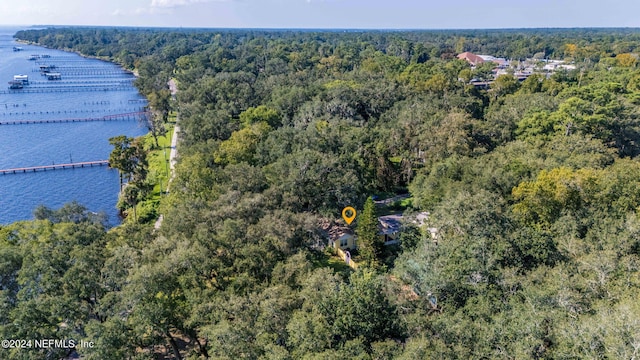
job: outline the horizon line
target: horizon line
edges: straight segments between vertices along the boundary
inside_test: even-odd
[[[367,27],[359,28],[337,27],[232,27],[209,27],[187,26],[156,26],[134,25],[78,25],[44,24],[2,24],[0,27],[50,28],[115,28],[138,29],[164,29],[187,30],[260,30],[283,31],[360,31],[498,31],[521,30],[640,30],[640,27],[613,27],[593,26],[549,27],[506,27],[484,28],[388,28],[381,27],[379,28]]]

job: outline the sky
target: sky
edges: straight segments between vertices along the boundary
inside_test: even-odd
[[[230,28],[333,28],[366,29],[466,29],[489,28],[603,27],[640,27],[640,1],[636,0],[407,0],[67,0],[0,0],[0,25],[75,25]]]

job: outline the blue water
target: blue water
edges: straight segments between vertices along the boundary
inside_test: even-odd
[[[0,122],[30,120],[98,118],[109,115],[137,112],[145,105],[145,101],[132,85],[133,76],[111,63],[84,58],[76,54],[16,43],[12,38],[18,28],[0,28]],[[108,159],[112,147],[108,142],[109,138],[117,135],[138,136],[145,134],[148,130],[143,122],[134,120],[15,125],[0,125],[0,169]],[[33,218],[32,212],[39,205],[57,208],[74,199],[93,211],[107,213],[111,225],[119,224],[120,220],[115,207],[118,195],[119,183],[117,171],[103,167],[93,167],[30,173],[0,175],[0,225]],[[8,92],[8,82],[17,74],[29,75],[30,84],[24,88],[42,92],[30,93],[16,91]],[[49,81],[39,73],[39,65],[57,65],[57,71],[62,74],[62,80]],[[56,90],[69,87],[82,87],[82,91],[62,92]],[[27,60],[33,54],[51,56],[35,61]],[[21,46],[24,51],[13,51],[13,46]],[[112,90],[117,85],[119,90]]]

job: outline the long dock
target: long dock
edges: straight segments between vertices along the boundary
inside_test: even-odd
[[[63,76],[72,75],[116,75],[123,76],[128,74],[121,70],[110,70],[106,69],[102,70],[98,69],[74,70],[67,70],[63,69],[60,71],[56,68],[56,72],[60,72]],[[40,73],[40,69],[33,69],[32,72],[35,73]]]
[[[109,85],[130,85],[136,79],[130,78],[124,78],[120,80],[116,79],[112,80],[64,80],[52,81],[46,80],[44,81],[40,80],[36,81],[30,80],[29,83],[29,87],[33,87],[39,85],[51,86],[52,84],[59,85],[69,85],[67,84],[76,85],[91,85],[98,86],[106,84]]]
[[[45,93],[68,92],[79,92],[102,91],[133,91],[136,89],[134,87],[121,85],[98,85],[94,86],[76,86],[40,87],[30,88],[26,87],[21,89],[17,89],[5,90],[0,91],[1,94],[9,94],[32,93]]]
[[[99,166],[104,166],[108,165],[108,160],[100,160],[96,161],[80,162],[61,164],[56,164],[39,166],[4,169],[0,169],[1,175],[33,172],[52,170],[58,170],[80,168]]]
[[[151,114],[147,112],[132,112],[130,113],[116,114],[112,115],[108,115],[100,117],[90,118],[70,118],[60,119],[38,120],[24,120],[4,121],[0,121],[0,125],[27,125],[34,124],[57,123],[84,122],[111,121],[116,121],[137,120],[146,119]]]

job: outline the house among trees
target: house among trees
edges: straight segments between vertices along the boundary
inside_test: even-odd
[[[465,60],[471,64],[472,66],[476,66],[485,62],[485,60],[481,57],[477,55],[470,52],[465,52],[458,55],[458,59]]]
[[[399,237],[403,224],[407,221],[407,217],[401,214],[392,214],[378,217],[379,227],[379,237],[384,240],[384,246],[394,245],[399,243]],[[357,248],[357,237],[354,232],[350,227],[337,225],[333,225],[325,228],[325,230],[328,234],[329,242],[329,246],[333,247],[337,250],[353,250]],[[428,217],[429,212],[421,212],[415,216],[415,218],[409,221],[421,227],[422,227]],[[436,228],[427,228],[435,242],[437,232]]]
[[[382,216],[378,218],[380,231],[380,237],[384,239],[384,244],[389,245],[398,244],[398,237],[402,226],[402,222],[403,216],[399,214],[392,215]]]
[[[504,58],[499,58],[489,55],[476,55],[481,58],[482,58],[484,62],[492,62],[496,64],[498,68],[502,69],[506,68],[509,64],[509,61]]]
[[[493,56],[489,55],[477,55],[470,52],[465,52],[458,55],[458,59],[462,60],[466,60],[470,65],[475,66],[479,65],[486,62],[491,62],[495,63],[498,68],[505,68],[509,65],[509,61],[504,58],[497,58]]]
[[[334,225],[327,229],[329,241],[329,245],[336,249],[348,250],[356,248],[356,237],[352,229],[346,226]]]

